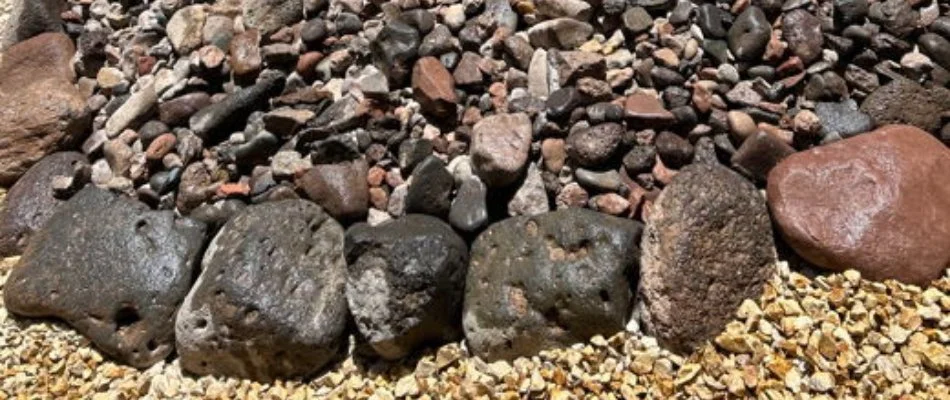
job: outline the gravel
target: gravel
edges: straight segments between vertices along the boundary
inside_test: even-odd
[[[464,343],[452,343],[395,364],[347,358],[310,380],[263,383],[230,378],[196,377],[183,374],[177,359],[159,363],[143,372],[115,363],[90,346],[90,342],[61,323],[13,318],[0,304],[0,397],[121,399],[130,398],[403,398],[473,397],[566,399],[593,396],[612,398],[712,398],[726,395],[767,398],[867,398],[895,398],[909,394],[922,398],[949,399],[950,388],[950,270],[927,290],[890,281],[883,283],[865,281],[854,271],[812,278],[793,272],[782,262],[758,302],[746,300],[722,334],[685,359],[660,348],[655,339],[638,334],[636,327],[608,339],[600,336],[569,348],[541,352],[535,357],[489,363],[468,355]],[[16,261],[16,257],[0,260],[0,289]]]

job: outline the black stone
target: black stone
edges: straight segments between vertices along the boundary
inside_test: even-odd
[[[451,204],[450,196],[454,185],[454,179],[440,159],[433,155],[421,161],[412,173],[412,182],[409,186],[405,201],[406,213],[418,213],[444,217],[448,215]]]

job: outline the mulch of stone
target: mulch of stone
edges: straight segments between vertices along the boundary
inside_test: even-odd
[[[950,285],[950,271],[926,289],[890,281],[883,283],[864,280],[854,271],[812,278],[791,271],[781,263],[758,301],[746,300],[721,335],[687,358],[668,353],[653,338],[629,331],[609,338],[598,336],[569,348],[541,352],[535,357],[489,363],[468,354],[464,343],[451,343],[398,363],[366,363],[349,357],[308,381],[279,381],[264,383],[231,378],[197,377],[183,373],[176,358],[141,371],[115,363],[90,346],[90,342],[60,322],[17,319],[0,306],[0,398],[89,398],[94,399],[157,398],[259,398],[263,399],[344,398],[553,398],[717,398],[739,396],[776,399],[807,398],[915,398],[950,399]],[[0,260],[0,288],[5,280],[17,257]]]

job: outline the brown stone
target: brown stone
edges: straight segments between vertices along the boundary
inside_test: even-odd
[[[419,102],[422,111],[440,117],[446,117],[454,114],[456,110],[456,105],[458,98],[455,92],[455,83],[453,77],[436,57],[424,57],[416,62],[412,75],[412,87],[415,100]]]
[[[76,78],[71,61],[75,48],[68,36],[58,33],[45,33],[12,46],[6,51],[0,64],[0,148],[0,186],[9,187],[32,165],[49,153],[74,147],[82,141],[87,133],[90,113],[86,105],[86,99],[73,85]]]
[[[665,109],[658,99],[654,96],[644,93],[636,93],[627,97],[624,104],[626,115],[633,120],[644,122],[669,122],[675,119],[674,115],[669,111]]]
[[[297,179],[296,184],[305,192],[308,197],[322,207],[332,216],[338,220],[353,220],[365,218],[368,211],[369,199],[369,186],[366,179],[368,171],[367,163],[362,159],[334,164],[321,164],[315,166]]]
[[[909,283],[924,284],[939,277],[950,264],[950,162],[950,151],[936,139],[920,129],[905,125],[889,125],[872,132],[792,155],[777,165],[769,175],[767,194],[774,219],[785,239],[799,254],[812,263],[834,271],[854,268],[870,279],[879,280],[892,278]]]
[[[247,75],[258,72],[261,69],[263,61],[259,44],[261,40],[260,31],[253,29],[235,35],[230,45],[231,65],[234,74],[240,76]]]
[[[759,131],[746,139],[739,148],[732,156],[731,161],[734,167],[747,175],[758,181],[764,181],[772,169],[783,159],[791,154],[795,153],[795,149],[773,135],[763,131]]]
[[[174,149],[177,143],[177,139],[175,135],[171,133],[164,133],[153,140],[149,145],[146,151],[146,159],[150,161],[159,161]]]

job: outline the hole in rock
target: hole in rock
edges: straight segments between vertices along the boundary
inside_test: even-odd
[[[153,352],[158,348],[158,344],[157,343],[154,339],[150,339],[147,343],[146,345],[147,349],[151,352]]]
[[[605,302],[610,302],[610,297],[608,292],[606,292],[608,291],[603,289],[599,291],[599,295],[602,301]]]
[[[200,329],[203,329],[207,327],[207,320],[203,318],[196,320],[196,327]]]
[[[137,322],[141,319],[136,309],[130,305],[124,305],[116,312],[114,318],[116,326],[116,330],[131,326]]]

